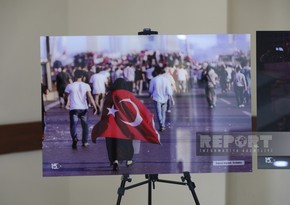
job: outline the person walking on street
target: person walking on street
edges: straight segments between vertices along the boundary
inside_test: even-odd
[[[88,147],[88,135],[89,131],[88,124],[88,115],[87,117],[88,110],[88,106],[87,99],[93,105],[94,109],[94,114],[96,114],[97,110],[97,108],[94,100],[91,94],[91,90],[90,86],[82,81],[84,76],[80,73],[75,76],[76,81],[68,85],[65,89],[65,103],[70,102],[69,105],[70,131],[72,139],[72,148],[75,149],[77,148],[78,137],[77,136],[77,125],[79,120],[81,121],[82,131],[82,146],[86,147],[87,145]]]
[[[239,64],[236,68],[236,73],[234,77],[234,85],[236,98],[238,106],[238,107],[242,108],[245,107],[244,103],[245,99],[245,95],[244,95],[247,90],[247,85],[246,81],[245,76],[241,71],[241,68]]]
[[[66,86],[70,83],[72,83],[72,80],[70,76],[67,72],[67,68],[66,67],[62,67],[61,70],[62,71],[58,73],[56,77],[56,85],[59,98],[60,106],[62,108],[64,108],[65,107],[64,102],[64,93]]]
[[[178,93],[184,93],[186,92],[188,88],[187,87],[189,76],[187,70],[186,71],[182,65],[180,65],[178,69],[176,71],[177,82],[178,86],[177,84],[177,89]]]
[[[170,97],[172,97],[173,93],[171,85],[168,79],[164,76],[165,71],[164,69],[160,67],[156,67],[155,70],[157,76],[154,77],[150,82],[149,88],[149,92],[154,102],[155,107],[157,115],[160,131],[164,131],[165,129],[166,114],[167,108],[167,102]]]
[[[108,79],[106,75],[103,74],[105,73],[98,72],[100,73],[95,73],[95,74],[91,76],[90,81],[89,81],[93,89],[93,98],[94,96],[95,103],[97,107],[97,113],[98,115],[101,114],[102,107],[103,105],[104,97],[106,92],[106,88],[108,85]]]
[[[207,101],[210,108],[212,108],[216,107],[216,102],[217,98],[216,93],[216,88],[218,77],[214,70],[211,66],[207,65],[207,66],[204,71],[203,75],[203,79],[204,77],[206,81],[205,86],[205,92]]]
[[[124,78],[128,83],[129,87],[129,89],[132,93],[134,91],[135,85],[134,87],[135,75],[135,70],[136,70],[131,63],[128,63],[127,67],[125,67],[123,72]]]

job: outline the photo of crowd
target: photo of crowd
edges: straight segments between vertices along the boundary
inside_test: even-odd
[[[197,173],[220,172],[247,172],[252,170],[251,153],[238,154],[219,146],[224,154],[215,156],[211,151],[207,155],[199,156],[196,134],[200,132],[248,132],[252,130],[251,111],[251,79],[250,34],[207,34],[205,35],[160,35],[138,36],[44,36],[40,38],[41,52],[41,72],[43,123],[43,176],[101,175],[122,174],[179,173],[185,171]],[[243,162],[238,165],[234,162]]]

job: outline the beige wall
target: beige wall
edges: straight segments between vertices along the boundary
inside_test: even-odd
[[[0,124],[7,124],[12,123],[38,121],[41,119],[40,110],[40,82],[39,43],[39,37],[42,35],[48,35],[59,34],[63,35],[67,34],[68,9],[66,1],[56,1],[58,0],[46,1],[29,0],[27,1],[15,0],[11,1],[7,0],[1,0],[0,3],[0,66]]]
[[[118,1],[111,1],[102,0],[96,1],[86,0],[80,1],[70,0],[60,1],[28,0],[24,1],[18,0],[3,0],[0,2],[1,44],[1,53],[0,68],[1,66],[0,85],[1,98],[0,105],[0,124],[7,124],[11,123],[36,121],[40,120],[40,76],[39,53],[39,37],[42,35],[70,35],[135,34],[146,26],[159,31],[161,34],[198,33],[225,33],[227,28],[227,7],[226,0],[219,0],[213,5],[210,0],[203,1],[199,0],[163,1],[139,1],[128,0]],[[8,84],[10,89],[7,89]]]
[[[253,37],[257,29],[289,29],[289,16],[287,9],[290,5],[289,0],[242,0],[181,0],[177,1],[153,0],[144,1],[138,0],[125,0],[121,1],[105,0],[94,1],[90,0],[77,1],[73,0],[58,1],[54,0],[0,0],[0,7],[0,118],[0,124],[36,121],[40,120],[40,94],[39,35],[85,35],[134,34],[146,27],[158,30],[160,34],[221,33],[251,33]],[[106,204],[115,204],[117,197],[117,189],[120,183],[120,176],[94,177],[77,177],[41,178],[41,151],[34,151],[20,153],[0,155],[0,204],[46,205]],[[202,204],[235,205],[245,204],[252,205],[273,205],[288,204],[287,193],[290,184],[289,171],[255,171],[254,173],[216,174],[192,174],[192,178],[197,186],[196,191]],[[187,187],[157,183],[153,195],[153,204],[194,204]],[[126,192],[122,204],[147,204],[147,187],[143,186]],[[160,178],[179,180],[181,175],[161,175]],[[132,177],[134,182],[142,181],[145,176],[137,175]],[[254,60],[255,40],[252,38]]]
[[[1,0],[0,5],[0,19],[1,31],[0,46],[0,85],[1,101],[0,112],[0,124],[36,121],[40,120],[40,86],[39,43],[39,35],[70,35],[135,34],[144,28],[149,27],[163,34],[220,33],[227,33],[227,0],[219,0],[213,4],[211,0],[201,0],[157,1],[125,0],[121,1],[103,0],[96,1],[88,0],[78,1],[68,0],[64,1],[26,0]],[[7,205],[13,204],[34,205],[54,205],[105,204],[115,204],[117,199],[117,189],[120,184],[120,176],[95,177],[76,177],[42,178],[41,151],[10,154],[0,156],[0,204]],[[204,204],[225,204],[225,174],[197,174],[192,176],[197,186],[197,192],[200,199]],[[190,192],[186,186],[166,185],[158,183],[154,192],[153,200],[154,204],[192,204],[193,200]],[[143,186],[126,192],[122,204],[147,204],[147,187]],[[182,175],[161,175],[160,178],[170,179],[179,181]],[[137,175],[132,177],[135,183],[144,180],[143,175]]]
[[[290,177],[290,170],[284,170],[277,171],[269,170],[256,170],[256,158],[254,157],[255,162],[254,165],[254,172],[245,174],[227,174],[227,205],[242,205],[246,204],[257,205],[284,205],[289,204]],[[252,47],[252,75],[254,79],[257,76],[255,71],[256,65],[255,45],[256,41],[255,35],[257,30],[290,30],[290,26],[289,22],[290,16],[289,10],[290,6],[290,1],[286,0],[278,0],[274,1],[268,0],[229,0],[229,32],[238,33],[242,32],[251,33]],[[254,108],[256,107],[256,82],[252,81],[253,85],[252,90],[253,95],[252,104]],[[255,115],[256,113],[256,109],[252,109]]]

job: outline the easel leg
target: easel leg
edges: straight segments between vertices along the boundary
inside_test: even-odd
[[[184,176],[181,177],[182,182],[163,180],[158,178],[158,174],[146,174],[145,176],[146,180],[142,182],[125,187],[126,183],[127,182],[131,182],[132,180],[127,173],[122,176],[122,181],[120,186],[118,190],[118,196],[117,205],[120,205],[122,197],[127,189],[131,189],[146,184],[148,184],[148,205],[152,205],[152,189],[155,189],[155,182],[159,182],[172,184],[181,185],[187,185],[189,188],[193,196],[196,205],[200,205],[199,201],[195,192],[195,186],[194,182],[191,181],[190,173],[188,172],[184,172]]]
[[[121,185],[120,186],[118,190],[118,194],[117,205],[120,205],[123,194],[124,196],[125,190],[125,185],[127,181],[130,182],[131,182],[131,178],[129,178],[129,174],[124,174],[122,177]]]
[[[158,174],[147,174],[146,173],[145,178],[148,179],[148,205],[152,205],[152,189],[155,189],[155,182],[158,181]]]
[[[183,182],[186,181],[189,188],[192,194],[196,205],[200,205],[198,198],[194,189],[195,189],[196,186],[195,186],[194,182],[191,181],[190,173],[188,172],[184,172],[184,176],[181,178]]]
[[[150,179],[148,182],[148,205],[152,205],[152,183]]]

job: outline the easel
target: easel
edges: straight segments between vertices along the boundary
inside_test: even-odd
[[[158,178],[158,174],[146,174],[145,177],[147,180],[144,181],[130,186],[125,187],[126,183],[127,182],[131,182],[132,180],[133,179],[129,178],[129,174],[123,174],[121,184],[118,190],[118,194],[117,205],[120,205],[121,203],[122,196],[124,195],[125,191],[133,188],[147,184],[148,184],[148,205],[152,205],[152,188],[155,189],[155,182],[167,183],[172,184],[183,185],[187,185],[189,188],[191,192],[194,199],[196,205],[200,205],[198,198],[194,190],[196,186],[195,186],[194,182],[191,181],[190,173],[188,172],[183,172],[183,176],[181,178],[182,182],[173,181],[160,179]],[[144,28],[143,31],[139,32],[138,31],[138,35],[155,35],[159,33],[157,31],[153,31],[149,28]]]
[[[121,203],[122,196],[124,195],[125,191],[133,188],[147,184],[148,184],[148,205],[152,205],[152,188],[155,189],[155,182],[167,183],[172,184],[183,185],[187,185],[189,188],[191,192],[194,199],[196,205],[200,205],[198,198],[194,190],[196,186],[195,186],[194,182],[191,181],[190,173],[188,172],[183,172],[184,175],[181,178],[182,182],[166,180],[163,180],[158,178],[158,174],[146,174],[145,177],[147,180],[144,181],[130,186],[125,187],[126,183],[127,182],[131,182],[132,180],[133,179],[129,178],[129,174],[123,174],[121,184],[118,190],[118,196],[117,205],[120,205]]]

